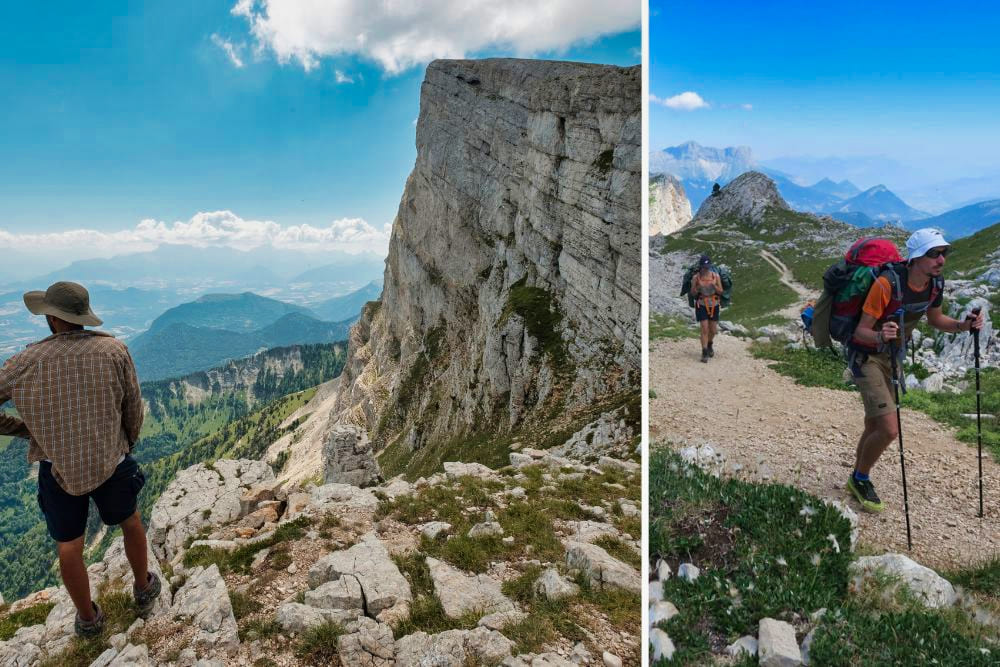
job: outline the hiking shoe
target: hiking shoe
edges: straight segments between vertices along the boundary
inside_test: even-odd
[[[848,482],[848,488],[858,500],[864,510],[871,512],[882,512],[884,509],[884,505],[878,496],[871,481],[860,481],[855,479],[852,473]]]
[[[93,620],[86,621],[81,618],[78,612],[75,617],[74,630],[77,636],[86,639],[97,637],[103,632],[106,620],[103,612],[96,602],[91,601],[97,616]]]
[[[144,619],[151,612],[155,602],[161,591],[161,584],[160,580],[156,574],[152,572],[148,572],[148,582],[147,587],[143,590],[139,590],[134,584],[133,593],[138,615]]]
[[[709,351],[707,349],[703,349],[702,355],[700,360],[703,364],[708,362],[709,355]]]
[[[714,349],[711,343],[709,345],[707,349],[708,355],[710,357],[714,357]]]

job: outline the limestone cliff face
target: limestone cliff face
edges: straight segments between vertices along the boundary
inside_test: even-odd
[[[525,425],[568,418],[612,394],[638,389],[640,374],[641,103],[640,68],[529,60],[500,59],[477,61],[435,61],[426,70],[416,134],[417,159],[402,196],[392,232],[381,301],[369,303],[350,335],[348,358],[334,412],[337,420],[367,427],[379,448],[400,439],[411,447],[480,431],[517,431]]]
[[[692,220],[692,213],[691,204],[680,181],[670,174],[657,174],[650,177],[649,232],[651,236],[659,234],[668,235],[687,225]]]

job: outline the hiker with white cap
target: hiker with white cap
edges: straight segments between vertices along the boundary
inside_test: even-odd
[[[89,503],[92,498],[105,525],[122,527],[125,552],[135,577],[133,592],[139,615],[147,616],[162,588],[158,577],[148,570],[146,536],[137,507],[137,496],[146,479],[130,453],[137,440],[143,420],[143,405],[134,365],[126,346],[108,333],[83,328],[103,324],[90,308],[89,293],[79,284],[63,281],[51,285],[47,290],[24,293],[24,303],[31,313],[45,316],[52,335],[33,344],[11,358],[0,369],[0,405],[12,400],[20,418],[0,413],[0,434],[29,438],[28,463],[39,462],[38,501],[51,537],[56,541],[62,579],[77,610],[75,632],[86,638],[100,635],[104,627],[104,613],[92,599],[83,553]]]
[[[897,384],[903,367],[902,360],[889,357],[905,354],[906,342],[925,313],[929,325],[943,332],[956,333],[982,328],[983,314],[979,313],[965,320],[957,320],[943,314],[942,307],[944,282],[942,272],[950,246],[938,229],[926,228],[915,231],[906,242],[907,256],[905,264],[901,265],[895,290],[890,279],[885,273],[876,279],[868,292],[851,344],[854,349],[868,350],[858,360],[860,375],[855,372],[855,382],[860,391],[865,409],[865,427],[857,446],[855,468],[848,481],[848,488],[867,511],[881,512],[884,508],[868,475],[886,449],[899,435],[899,422],[892,373],[895,368]]]

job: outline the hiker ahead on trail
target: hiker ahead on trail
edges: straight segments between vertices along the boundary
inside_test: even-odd
[[[944,315],[941,307],[944,284],[942,272],[950,246],[936,229],[920,229],[906,241],[907,262],[887,265],[889,270],[882,270],[869,289],[863,303],[861,315],[849,344],[849,361],[852,374],[861,394],[865,411],[865,429],[857,445],[855,469],[849,479],[848,487],[864,508],[870,511],[882,511],[884,507],[869,477],[872,468],[886,449],[899,436],[893,369],[900,384],[907,339],[926,312],[928,325],[944,332],[955,333],[981,328],[983,315],[961,321]]]
[[[702,349],[701,361],[707,363],[709,357],[714,357],[713,341],[716,335],[724,290],[721,275],[714,270],[709,256],[703,254],[698,260],[698,271],[692,276],[689,291],[694,298],[696,319],[700,324],[700,337]]]
[[[26,292],[23,302],[33,314],[46,316],[51,335],[10,358],[0,369],[0,405],[11,399],[21,418],[0,414],[0,434],[29,438],[28,463],[39,461],[38,501],[50,534],[57,543],[61,577],[77,610],[75,630],[81,637],[99,636],[104,626],[104,613],[92,599],[83,554],[89,502],[92,498],[105,525],[122,527],[125,551],[135,577],[134,596],[140,615],[149,613],[161,589],[159,579],[148,570],[146,537],[137,506],[137,496],[146,479],[130,453],[138,438],[143,419],[143,404],[133,362],[125,345],[109,334],[83,328],[103,324],[90,309],[88,290],[75,283],[57,282],[44,291]]]

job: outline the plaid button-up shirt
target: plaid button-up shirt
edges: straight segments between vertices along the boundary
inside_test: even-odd
[[[122,456],[129,452],[138,438],[143,419],[143,405],[134,365],[126,346],[109,334],[91,329],[58,333],[28,346],[24,351],[8,359],[0,371],[0,405],[12,399],[21,419],[0,413],[0,434],[29,437],[28,463],[46,459],[51,460],[53,477],[71,495],[82,495],[98,487],[112,475]]]

